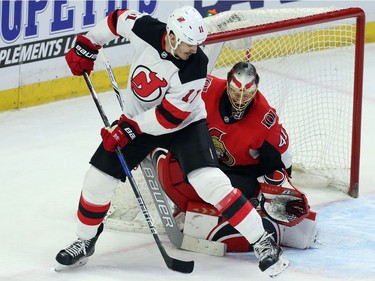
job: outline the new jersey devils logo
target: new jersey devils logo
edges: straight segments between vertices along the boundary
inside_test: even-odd
[[[155,100],[159,98],[162,94],[162,88],[168,85],[167,81],[163,78],[160,79],[157,75],[157,73],[152,71],[148,68],[144,66],[138,66],[134,71],[131,76],[131,88],[136,97],[141,100],[146,102],[150,102]]]

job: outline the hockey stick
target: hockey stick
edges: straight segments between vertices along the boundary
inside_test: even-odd
[[[124,103],[122,95],[119,88],[118,84],[116,80],[111,66],[109,62],[104,53],[103,49],[100,49],[99,52],[102,60],[104,64],[113,89],[116,95],[118,101],[122,110],[124,109]]]
[[[156,164],[152,160],[150,156],[149,156],[141,162],[141,169],[154,202],[165,230],[171,242],[175,247],[186,250],[206,254],[217,256],[224,256],[226,249],[226,244],[224,243],[202,239],[187,235],[181,232],[174,217],[165,193],[159,181],[155,170]]]
[[[221,242],[211,241],[194,237],[185,234],[181,232],[177,225],[177,223],[170,208],[168,201],[159,181],[153,164],[149,157],[148,157],[141,162],[140,166],[148,188],[152,196],[151,195],[167,235],[172,244],[177,248],[195,252],[218,256],[224,256],[226,249],[226,244]],[[104,63],[108,76],[109,77],[114,91],[121,108],[122,110],[124,108],[124,104],[121,92],[120,91],[111,66],[102,49],[99,52],[102,60]]]
[[[185,273],[191,273],[194,268],[194,261],[184,261],[172,258],[168,254],[163,246],[152,219],[145,203],[141,195],[138,187],[134,179],[132,174],[127,165],[124,157],[119,146],[116,146],[115,150],[118,157],[120,161],[122,167],[128,179],[133,190],[140,208],[147,222],[151,232],[158,247],[165,262],[169,269],[180,272]],[[104,111],[91,81],[88,74],[84,70],[83,75],[87,85],[90,91],[91,95],[100,114],[104,124],[107,127],[111,126]]]

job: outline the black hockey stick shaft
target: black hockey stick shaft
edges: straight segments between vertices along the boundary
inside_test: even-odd
[[[122,167],[128,179],[133,190],[140,208],[149,226],[151,232],[158,247],[165,262],[169,269],[183,273],[191,273],[194,268],[194,261],[184,261],[172,258],[168,254],[163,246],[152,219],[133,176],[129,168],[119,146],[116,146],[115,150],[118,157],[120,161]],[[83,75],[92,97],[99,112],[105,126],[109,128],[110,124],[95,90],[90,78],[88,74],[84,70]]]

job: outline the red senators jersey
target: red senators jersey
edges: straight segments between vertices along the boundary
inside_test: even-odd
[[[141,14],[137,11],[125,10],[115,10],[106,19],[100,22],[85,35],[96,45],[102,45],[119,37],[124,37],[129,40],[134,52],[128,55],[132,58],[131,67],[126,91],[124,95],[125,115],[137,122],[142,132],[154,135],[159,135],[173,132],[185,127],[193,122],[206,118],[205,106],[201,97],[201,92],[204,85],[207,72],[208,59],[200,48],[188,60],[184,61],[174,57],[165,51],[164,42],[166,34],[166,24],[159,21],[146,14]]]
[[[259,164],[261,156],[259,151],[266,145],[271,145],[278,153],[282,154],[288,149],[289,143],[288,136],[282,125],[279,123],[279,119],[275,109],[270,106],[264,96],[258,91],[241,120],[235,120],[231,115],[231,105],[226,93],[226,80],[220,79],[209,75],[202,95],[206,106],[208,125],[210,133],[220,160],[225,164],[229,166],[246,165]]]

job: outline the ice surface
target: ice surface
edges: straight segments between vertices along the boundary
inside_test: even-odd
[[[0,204],[2,218],[0,236],[0,280],[8,281],[59,280],[69,281],[82,280],[128,280],[167,281],[190,280],[194,281],[211,280],[271,280],[258,270],[256,259],[253,254],[229,254],[224,257],[214,257],[174,249],[164,236],[162,239],[167,250],[174,257],[186,260],[195,260],[195,271],[188,275],[170,271],[165,265],[151,235],[127,233],[105,230],[97,244],[97,250],[86,266],[66,273],[54,273],[55,255],[60,249],[75,239],[75,214],[84,174],[88,167],[87,162],[100,140],[99,132],[102,122],[91,98],[87,97],[73,99],[25,109],[0,113]],[[308,250],[285,249],[285,254],[291,262],[290,268],[276,279],[282,281],[307,280],[375,280],[375,180],[374,176],[375,136],[375,44],[366,45],[362,131],[362,145],[360,183],[360,195],[357,200],[340,193],[306,190],[311,206],[317,211],[322,244],[318,247]],[[99,94],[110,120],[119,116],[118,106],[112,93]]]

